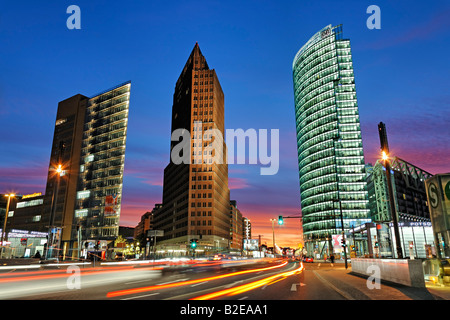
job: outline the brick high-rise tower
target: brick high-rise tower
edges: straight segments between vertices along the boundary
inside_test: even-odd
[[[188,245],[191,239],[199,239],[197,250],[205,250],[205,253],[229,250],[230,235],[228,168],[226,162],[226,146],[224,142],[224,95],[214,69],[209,69],[208,64],[196,43],[176,83],[173,100],[171,133],[178,129],[185,129],[190,138],[188,160],[178,165],[172,156],[164,172],[163,199],[163,207],[155,214],[154,229],[159,230],[164,230],[164,236],[157,239],[158,250],[176,250]],[[187,142],[186,141],[171,141],[171,153],[180,142]],[[211,129],[220,135],[211,134]]]

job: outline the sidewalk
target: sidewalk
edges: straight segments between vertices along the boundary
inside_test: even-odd
[[[348,269],[345,269],[344,261],[337,261],[331,266],[330,262],[325,262],[322,260],[317,260],[313,263],[318,267],[314,271],[318,277],[349,300],[450,300],[450,287],[437,285],[430,282],[426,282],[426,288],[420,288],[410,287],[382,280],[379,288],[373,287],[369,288],[366,277],[352,272],[351,263],[348,263]]]
[[[436,285],[430,282],[426,282],[426,287],[431,294],[444,300],[450,300],[450,287],[448,286],[442,286]]]

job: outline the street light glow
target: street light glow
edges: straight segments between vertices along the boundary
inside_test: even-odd
[[[9,211],[10,203],[12,197],[15,197],[15,194],[11,193],[4,196],[8,197],[6,209],[5,213],[4,222],[3,228],[1,234],[1,245],[3,246],[5,245],[4,242],[7,237],[6,229],[7,225],[7,220]],[[0,256],[2,256],[2,252],[3,248],[1,248],[0,251]]]

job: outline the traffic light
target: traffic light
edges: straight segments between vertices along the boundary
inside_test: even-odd
[[[278,215],[278,223],[279,225],[283,225],[284,221],[283,218],[284,217],[280,215],[279,217]]]
[[[377,246],[378,248],[379,244],[376,240],[375,245],[376,248]]]
[[[345,239],[343,237],[341,241],[341,246],[344,247],[346,247]]]
[[[197,245],[198,240],[196,239],[191,239],[190,241],[190,245],[192,249],[194,249],[198,246]]]

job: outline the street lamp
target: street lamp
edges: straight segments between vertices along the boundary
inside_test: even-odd
[[[386,172],[386,177],[388,190],[390,209],[393,223],[393,227],[396,240],[397,255],[399,259],[403,259],[403,253],[401,244],[398,220],[393,192],[392,182],[391,177],[391,170],[389,158],[388,154],[384,151],[382,151],[382,158],[383,162]]]
[[[54,221],[56,213],[57,199],[59,191],[60,182],[61,176],[63,172],[62,168],[62,164],[58,164],[54,170],[56,173],[56,187],[53,193],[52,204],[49,229],[48,237],[47,250],[46,259],[51,258],[53,255],[53,249],[55,238]],[[59,257],[59,252],[57,252],[57,260],[59,260],[58,255]]]
[[[15,194],[6,194],[5,197],[8,197],[7,203],[5,216],[4,221],[4,225],[2,231],[1,240],[1,244],[3,248],[4,245],[4,240],[6,240],[7,236],[6,230],[7,220],[9,212],[10,201],[12,197],[15,197]]]
[[[403,258],[402,246],[401,245],[400,235],[398,223],[398,219],[394,200],[394,196],[391,178],[391,171],[389,157],[389,148],[388,144],[386,127],[384,123],[381,121],[378,125],[379,135],[382,154],[382,158],[386,173],[386,177],[388,190],[391,213],[396,243],[397,255],[399,259]]]

